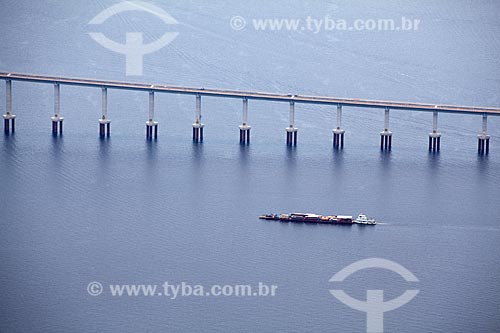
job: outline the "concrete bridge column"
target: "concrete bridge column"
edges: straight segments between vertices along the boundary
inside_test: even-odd
[[[342,105],[340,104],[338,105],[337,106],[337,126],[333,131],[333,145],[334,149],[343,149],[344,145],[344,136],[345,132],[342,128]]]
[[[240,132],[240,143],[243,144],[248,144],[250,141],[250,132],[251,126],[247,125],[248,107],[248,98],[244,96],[243,101],[243,116],[242,125],[239,126]]]
[[[193,142],[203,142],[203,132],[204,124],[201,123],[201,95],[197,93],[196,98],[196,111],[195,124],[194,122],[192,126],[193,128]]]
[[[10,80],[6,80],[6,112],[3,116],[4,120],[4,132],[6,133],[15,132],[15,120],[16,116],[12,114],[12,81]]]
[[[478,154],[483,155],[488,155],[489,153],[490,137],[487,133],[487,115],[483,113],[482,124],[482,132],[478,137]]]
[[[55,135],[59,134],[62,135],[63,131],[63,122],[64,118],[60,116],[60,84],[55,82],[54,87],[54,115],[55,116],[51,117],[52,123],[52,134]]]
[[[294,101],[290,101],[290,126],[286,128],[287,136],[287,141],[286,141],[288,146],[297,145],[297,133],[298,129],[294,127],[294,111],[295,113]]]
[[[429,151],[435,152],[439,152],[440,150],[441,132],[440,134],[437,130],[438,124],[438,112],[434,110],[433,115],[433,128],[432,133],[429,134]]]
[[[392,133],[389,129],[389,114],[390,110],[388,106],[385,109],[384,130],[379,134],[381,135],[380,148],[382,150],[386,150],[390,151],[392,148]]]
[[[154,120],[154,91],[150,91],[149,94],[149,119],[146,123],[146,138],[150,140],[154,138],[155,139],[157,139],[158,131],[158,122]]]
[[[100,136],[101,138],[106,136],[109,137],[110,135],[110,119],[107,118],[107,88],[102,88],[102,116],[99,120],[99,130]]]

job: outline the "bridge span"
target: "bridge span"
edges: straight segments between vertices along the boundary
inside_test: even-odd
[[[342,127],[342,106],[385,109],[385,123],[384,130],[380,133],[381,139],[380,143],[383,150],[390,150],[392,146],[392,133],[389,129],[389,110],[420,111],[433,112],[433,124],[432,131],[429,135],[429,150],[435,152],[440,150],[441,135],[437,130],[438,113],[452,113],[473,114],[482,115],[482,131],[478,136],[478,153],[483,154],[489,153],[489,143],[490,137],[487,133],[487,115],[500,115],[500,108],[467,106],[391,101],[292,94],[285,94],[262,92],[178,86],[171,85],[113,81],[82,78],[47,76],[29,74],[0,72],[0,79],[6,81],[6,112],[3,116],[4,120],[4,129],[6,133],[15,131],[15,116],[12,112],[12,81],[24,81],[49,84],[54,85],[54,114],[52,118],[52,130],[55,135],[62,133],[63,118],[60,114],[60,85],[72,85],[98,88],[102,90],[102,115],[99,122],[101,136],[110,136],[110,121],[107,116],[107,89],[122,89],[149,92],[149,118],[146,124],[146,135],[148,139],[157,138],[158,124],[154,119],[154,93],[190,94],[196,96],[196,113],[193,125],[193,140],[197,142],[203,141],[203,130],[204,126],[201,122],[201,96],[206,96],[226,98],[237,98],[243,100],[243,121],[240,127],[240,143],[248,143],[250,138],[250,127],[247,123],[248,103],[249,99],[290,103],[290,126],[286,128],[288,145],[297,145],[297,130],[294,123],[295,103],[303,103],[329,105],[334,105],[337,109],[337,125],[333,130],[333,145],[335,149],[342,149],[344,145],[344,135],[345,131]]]

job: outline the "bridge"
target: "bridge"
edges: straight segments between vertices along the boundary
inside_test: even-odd
[[[440,144],[441,134],[437,131],[438,117],[439,113],[477,114],[482,116],[482,131],[478,136],[478,153],[483,154],[489,153],[489,141],[490,137],[487,133],[487,115],[500,115],[500,108],[464,106],[441,104],[432,104],[405,102],[333,97],[292,94],[283,94],[262,92],[176,86],[171,85],[153,84],[99,80],[83,78],[46,76],[29,74],[0,72],[0,79],[6,81],[6,112],[3,116],[4,120],[4,129],[6,133],[15,131],[15,116],[12,112],[12,81],[23,81],[50,84],[54,85],[54,115],[52,119],[52,130],[55,135],[62,133],[63,118],[60,114],[60,85],[72,85],[98,88],[102,90],[102,116],[99,120],[100,136],[110,136],[110,121],[107,117],[107,89],[122,89],[149,92],[149,118],[146,124],[146,135],[148,139],[157,138],[158,124],[154,119],[154,93],[163,93],[186,94],[196,96],[196,113],[193,125],[193,140],[197,142],[203,141],[203,130],[204,126],[201,122],[201,97],[206,96],[226,98],[237,98],[243,100],[243,120],[240,126],[240,143],[249,143],[251,127],[247,123],[248,99],[282,102],[288,103],[290,107],[290,126],[286,128],[288,145],[297,145],[297,130],[294,123],[295,103],[334,105],[337,109],[337,126],[333,130],[333,144],[335,149],[342,149],[344,145],[344,130],[341,125],[342,121],[342,106],[385,109],[385,123],[384,129],[381,133],[381,149],[390,150],[392,146],[392,133],[389,129],[389,110],[420,111],[433,112],[433,124],[432,131],[429,135],[429,150],[436,152],[440,150]]]

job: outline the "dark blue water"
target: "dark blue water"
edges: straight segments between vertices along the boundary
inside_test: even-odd
[[[476,156],[476,137],[481,128],[480,116],[440,114],[439,127],[443,134],[441,154],[427,153],[427,135],[433,123],[429,113],[391,112],[394,149],[388,154],[379,152],[379,133],[383,128],[383,113],[377,110],[345,108],[346,148],[340,152],[332,151],[331,130],[335,122],[335,109],[327,106],[296,105],[299,146],[289,150],[284,144],[288,115],[287,104],[250,101],[249,123],[253,126],[251,146],[239,147],[237,126],[241,123],[241,101],[203,98],[204,143],[196,146],[191,141],[191,124],[194,119],[194,97],[157,94],[158,141],[146,142],[147,94],[110,90],[109,101],[112,135],[109,140],[99,140],[100,90],[63,86],[61,90],[65,132],[61,139],[50,136],[53,95],[52,86],[13,82],[14,111],[18,118],[16,134],[0,138],[0,253],[0,331],[312,331],[365,332],[366,314],[347,307],[328,294],[336,286],[363,300],[367,289],[383,289],[387,300],[398,296],[407,289],[420,289],[419,295],[406,305],[383,316],[386,332],[494,332],[500,328],[500,273],[499,250],[500,122],[490,116],[491,152],[486,158]],[[149,14],[134,12],[114,17],[98,28],[86,25],[90,19],[116,1],[56,2],[7,1],[1,3],[0,70],[147,82],[279,92],[500,107],[498,2],[492,1],[425,1],[413,4],[378,2],[256,2],[252,4],[154,1],[180,22],[170,28]],[[263,32],[230,30],[229,21],[234,14],[250,18],[321,18],[327,15],[348,19],[415,17],[423,22],[416,32]],[[108,291],[94,298],[85,289],[92,280],[106,284],[161,284],[165,281],[209,285],[268,283],[279,285],[276,297],[183,297],[173,300],[163,297],[112,297]],[[161,36],[166,29],[180,32],[176,40],[160,51],[146,56],[143,77],[126,77],[124,57],[98,46],[86,33],[101,30],[110,38],[123,43],[125,31],[144,31],[148,42]],[[257,220],[261,213],[295,211],[346,214],[365,212],[383,222],[373,228],[282,224]],[[372,269],[354,274],[341,287],[328,282],[332,275],[354,261],[374,257],[396,261],[412,271],[421,282],[412,285],[389,271]],[[3,114],[5,86],[2,82],[0,93]]]

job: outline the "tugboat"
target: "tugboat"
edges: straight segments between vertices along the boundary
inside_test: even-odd
[[[357,218],[353,221],[357,224],[366,225],[375,225],[378,223],[373,219],[371,219],[367,217],[367,216],[363,214],[359,214]]]
[[[342,215],[322,215],[307,213],[292,213],[290,214],[268,214],[259,216],[260,219],[277,221],[284,222],[305,223],[328,224],[333,224],[350,225],[354,224],[371,225],[375,225],[376,221],[372,219],[368,219],[365,214],[361,214],[354,220],[352,216]]]

